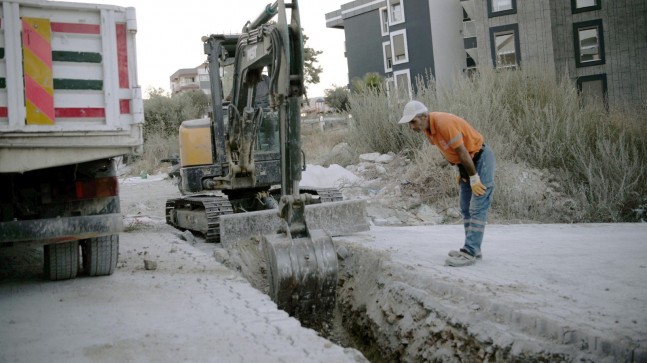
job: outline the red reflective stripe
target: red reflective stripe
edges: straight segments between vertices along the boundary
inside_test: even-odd
[[[23,40],[23,46],[30,50],[32,53],[50,69],[52,68],[52,50],[50,40],[44,38],[28,21],[24,20],[22,21],[23,27],[23,32],[22,36]]]
[[[123,114],[130,114],[130,100],[128,99],[121,99],[119,102],[120,109],[120,113]]]
[[[121,23],[116,25],[117,51],[118,72],[119,76],[119,88],[129,88],[128,56],[127,51],[127,41],[126,24]]]
[[[8,115],[8,108],[6,107],[0,107],[0,117],[7,117]]]
[[[100,34],[100,25],[96,24],[89,24],[69,23],[51,22],[51,30],[54,32],[70,33],[85,34]]]
[[[25,86],[25,90],[26,98],[36,107],[48,118],[53,122],[55,117],[54,104],[53,96],[46,91],[43,86],[38,83],[29,76],[30,75],[25,74],[24,78]]]
[[[72,118],[105,118],[105,110],[102,108],[55,108],[55,117],[59,118],[63,118],[67,117]]]

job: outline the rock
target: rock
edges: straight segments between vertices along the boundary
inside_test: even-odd
[[[375,161],[378,163],[387,164],[393,161],[394,157],[390,155],[386,154],[383,154],[378,157],[377,157]]]
[[[359,157],[360,161],[372,162],[376,162],[376,161],[380,156],[381,154],[376,152],[374,153],[361,154]]]
[[[349,255],[350,254],[348,250],[345,246],[339,246],[336,250],[337,255],[340,260],[345,260]]]
[[[188,242],[192,244],[194,244],[197,242],[194,235],[193,235],[191,231],[187,230],[177,235],[179,238]]]
[[[150,260],[144,260],[144,264],[145,270],[156,270],[157,268],[157,262]]]
[[[439,224],[443,223],[444,219],[443,215],[438,214],[435,209],[427,205],[423,205],[418,208],[416,213],[416,217],[423,221],[427,223],[435,224]]]
[[[448,210],[447,208],[446,214],[448,218],[460,218],[461,216],[461,215],[460,211],[456,208],[449,208]]]
[[[323,166],[328,166],[332,164],[338,164],[345,167],[354,163],[357,162],[357,154],[351,147],[348,143],[341,143],[334,146],[332,150],[328,154],[325,161],[323,162]]]
[[[213,255],[217,262],[222,263],[224,263],[228,261],[230,257],[229,258],[229,254],[227,250],[223,248],[218,248],[214,250]]]

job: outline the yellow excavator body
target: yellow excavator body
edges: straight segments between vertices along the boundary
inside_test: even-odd
[[[179,129],[179,137],[180,159],[181,166],[187,166],[208,165],[213,164],[211,134],[211,121],[208,117],[204,119],[200,119],[183,121]]]

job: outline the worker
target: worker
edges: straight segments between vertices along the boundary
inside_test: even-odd
[[[495,155],[489,146],[485,145],[483,136],[465,120],[453,114],[441,112],[429,112],[426,106],[421,102],[412,100],[405,105],[399,124],[408,124],[410,129],[424,134],[431,144],[436,145],[444,157],[452,164],[457,166],[459,171],[458,180],[459,184],[460,208],[462,214],[465,231],[465,237],[464,246],[458,250],[450,251],[446,262],[446,266],[468,266],[474,264],[476,260],[482,258],[481,246],[493,193],[495,170]]]

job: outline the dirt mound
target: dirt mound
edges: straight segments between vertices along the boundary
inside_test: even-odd
[[[373,224],[381,226],[451,224],[463,222],[458,205],[458,187],[455,183],[457,172],[454,167],[441,162],[422,167],[403,155],[370,153],[360,155],[360,163],[345,168],[360,178],[351,182],[341,182],[336,186],[341,189],[345,199],[368,199],[368,212]],[[500,163],[497,165],[496,188],[489,223],[532,223],[569,222],[577,219],[578,202],[564,194],[558,175],[546,170],[538,170],[521,163]]]

